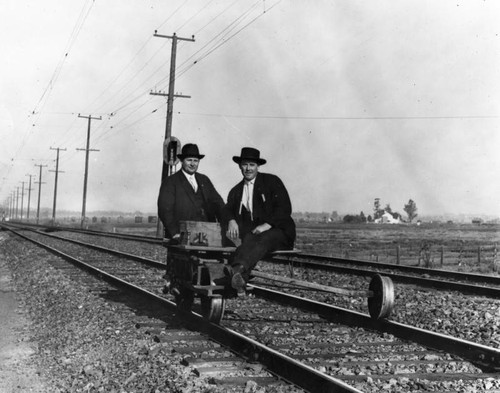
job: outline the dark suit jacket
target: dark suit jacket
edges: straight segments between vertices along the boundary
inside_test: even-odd
[[[259,172],[255,180],[253,195],[253,218],[255,226],[265,223],[269,224],[274,228],[279,228],[284,232],[292,247],[295,240],[296,234],[295,223],[291,217],[292,209],[289,195],[282,181],[275,175]],[[242,227],[242,218],[239,212],[243,191],[244,179],[229,191],[227,203],[225,207],[225,219],[229,220],[235,219],[241,229]],[[240,234],[242,238],[246,234]]]
[[[181,170],[163,180],[160,190],[158,200],[158,214],[164,226],[166,236],[171,237],[180,232],[179,223],[181,221],[200,221],[197,217],[200,213],[196,211],[193,189],[186,177]],[[222,221],[224,202],[207,176],[199,173],[195,173],[195,177],[198,185],[198,189],[202,194],[205,204],[204,209],[207,221],[211,222]]]

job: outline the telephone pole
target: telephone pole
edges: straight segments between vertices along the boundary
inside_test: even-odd
[[[6,220],[8,216],[10,218],[11,202],[11,195],[9,195],[7,199],[7,205],[8,203],[7,211]]]
[[[10,210],[11,198],[10,193],[8,197],[7,196],[6,205],[7,205],[6,208],[6,213],[5,218],[7,221],[7,219],[10,215]]]
[[[39,184],[38,196],[37,211],[37,224],[39,224],[40,213],[40,209],[41,191],[41,185],[45,183],[42,183],[42,169],[43,167],[47,167],[47,165],[43,165],[39,164],[38,165],[34,165],[39,167],[39,181],[37,182],[35,182]]]
[[[163,38],[172,39],[171,58],[168,94],[161,92],[152,92],[149,94],[154,95],[167,96],[167,111],[165,135],[165,139],[170,138],[172,133],[173,105],[174,98],[192,98],[189,96],[174,94],[175,88],[176,55],[177,49],[177,40],[194,42],[194,35],[190,38],[185,38],[177,37],[175,33],[171,36],[159,35],[156,30],[153,36]],[[162,182],[170,173],[171,168],[166,163],[163,159],[162,174]]]
[[[100,151],[95,149],[90,149],[90,137],[91,121],[92,119],[97,120],[102,120],[102,117],[92,117],[91,115],[87,116],[81,116],[79,113],[78,115],[79,118],[87,118],[88,120],[87,141],[85,149],[75,149],[78,150],[83,150],[86,152],[85,167],[84,179],[83,200],[82,207],[81,226],[83,229],[85,219],[86,209],[87,182],[88,178],[88,171],[89,151]]]
[[[23,216],[24,200],[24,186],[25,182],[23,181],[19,183],[22,183],[21,201],[21,218],[20,216],[21,221],[23,220]]]
[[[14,205],[15,191],[12,191],[11,194],[11,205],[10,214],[9,216],[11,220],[14,218],[14,210],[15,212]]]
[[[171,138],[172,132],[173,106],[174,98],[190,98],[190,96],[174,94],[175,88],[176,55],[177,49],[177,42],[178,40],[195,42],[194,35],[190,38],[184,38],[178,37],[174,32],[173,36],[158,35],[156,29],[153,36],[163,38],[172,39],[171,58],[168,95],[162,92],[150,92],[151,95],[167,96],[167,110],[165,134],[165,142]],[[162,164],[161,182],[171,174],[173,165],[167,164],[166,157],[163,157]],[[163,229],[159,217],[157,220],[157,237],[161,235],[163,238]]]
[[[16,206],[15,215],[17,221],[18,218],[18,214],[19,198],[19,187],[16,187],[17,192],[16,193]]]
[[[27,215],[27,219],[29,222],[30,210],[30,203],[32,187],[32,176],[34,175],[28,174],[25,176],[29,176],[29,181],[28,196],[28,200]]]
[[[57,152],[56,163],[56,167],[55,171],[49,170],[49,172],[55,172],[55,180],[54,193],[53,204],[52,221],[52,225],[54,225],[55,227],[56,210],[57,190],[58,180],[58,173],[60,172],[64,173],[65,172],[61,171],[58,170],[59,166],[59,154],[60,150],[65,151],[67,149],[55,148],[50,147],[51,150],[56,150]]]

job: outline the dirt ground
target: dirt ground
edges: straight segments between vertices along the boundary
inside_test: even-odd
[[[23,308],[16,297],[12,282],[10,273],[6,266],[4,261],[0,259],[0,392],[4,393],[33,392],[38,393],[49,392],[37,374],[36,370],[30,363],[30,357],[35,354],[36,347],[35,343],[29,342],[27,334],[29,320],[23,311]],[[7,235],[0,233],[0,247],[3,247],[4,240]]]

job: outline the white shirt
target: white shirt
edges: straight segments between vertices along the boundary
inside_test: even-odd
[[[196,193],[198,188],[198,183],[197,185],[196,179],[194,174],[189,174],[183,170],[182,171],[183,173],[186,177],[189,182],[193,188],[195,193]]]

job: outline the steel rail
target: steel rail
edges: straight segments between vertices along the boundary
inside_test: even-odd
[[[182,313],[183,317],[187,319],[194,328],[201,331],[217,342],[228,347],[237,354],[250,361],[255,361],[265,366],[268,371],[276,376],[309,392],[316,393],[363,393],[342,381],[322,373],[313,368],[228,328],[208,322],[200,314],[193,313]],[[162,297],[97,268],[69,255],[8,228],[8,230],[20,237],[33,243],[64,259],[72,264],[113,285],[127,289],[173,311],[179,312],[176,304]]]
[[[252,284],[248,284],[254,294],[269,299],[317,313],[326,319],[351,326],[388,333],[405,340],[418,343],[426,347],[447,352],[461,357],[471,362],[486,372],[500,372],[500,350],[443,334],[429,331],[403,324],[386,320],[376,321],[364,314],[337,307],[268,289]],[[343,382],[320,373],[287,356],[226,328],[208,322],[196,313],[182,315],[219,343],[230,347],[234,351],[250,361],[257,361],[266,366],[269,371],[290,382],[312,392],[359,392]],[[143,289],[76,259],[53,248],[16,232],[12,231],[19,236],[39,245],[71,262],[78,261],[78,265],[114,285],[125,287],[131,290],[137,291],[162,305],[172,309],[176,309],[175,303]],[[324,377],[329,381],[327,386],[332,385],[324,390],[325,382]],[[306,385],[301,384],[307,379]],[[300,378],[295,379],[298,374]]]
[[[353,259],[348,259],[315,254],[307,254],[301,253],[296,256],[297,258],[321,261],[358,265],[368,267],[387,269],[391,269],[409,273],[415,273],[421,275],[428,275],[449,278],[466,281],[480,282],[500,285],[500,276],[486,275],[475,273],[466,273],[451,271],[440,269],[430,269],[421,267],[401,265],[387,263]],[[272,260],[283,260],[285,257],[275,256]],[[302,261],[294,261],[297,263],[302,263]]]
[[[36,231],[31,229],[29,230],[33,231],[38,234],[59,240],[79,245],[116,256],[122,257],[143,263],[150,266],[162,269],[166,269],[166,264],[155,260],[128,253],[118,250],[112,249],[105,247],[80,241],[73,239],[64,238],[54,235],[47,233]]]
[[[255,295],[287,305],[302,308],[310,312],[314,312],[331,321],[348,325],[391,334],[402,339],[417,343],[432,349],[445,351],[459,356],[473,363],[484,371],[492,372],[500,372],[500,350],[443,334],[429,331],[401,323],[384,320],[374,320],[368,315],[289,294],[251,284],[247,284]]]
[[[496,298],[500,298],[500,288],[449,281],[440,280],[416,276],[411,276],[374,270],[369,270],[352,267],[341,266],[318,262],[290,260],[290,257],[277,256],[266,258],[267,260],[295,265],[306,265],[314,268],[352,274],[360,276],[368,276],[378,272],[390,278],[395,282],[414,285],[418,285],[441,290],[454,290],[471,294]],[[62,238],[38,231],[28,227],[23,229],[34,231],[46,236],[52,236],[58,239],[83,245],[101,251],[135,260],[159,268],[164,268],[165,264],[157,261],[116,250],[114,250],[71,239]],[[342,259],[316,255],[308,255],[300,254],[300,256],[294,254],[294,258],[308,258],[312,256],[318,259],[345,263],[354,261]],[[365,262],[369,265],[386,267],[393,269],[398,269],[397,265],[375,263],[355,260],[355,263]],[[419,272],[422,274],[429,274],[429,269],[417,268],[403,269],[407,267],[399,266],[404,270]],[[466,279],[471,277],[467,274],[456,272],[449,272],[451,277]],[[500,279],[490,276],[484,276],[475,274],[474,277],[496,279],[489,281],[500,283]],[[446,271],[440,271],[436,275],[447,273]]]
[[[84,230],[76,228],[57,227],[57,231],[65,231],[79,233],[101,236],[116,238],[125,239],[147,243],[156,244],[162,244],[163,240],[162,238],[148,236],[136,235],[121,233],[113,233],[95,230]]]
[[[419,285],[426,286],[438,289],[452,289],[460,291],[466,291],[485,296],[500,297],[500,289],[493,288],[482,285],[465,284],[422,278],[425,275],[460,280],[467,282],[484,283],[500,285],[500,276],[485,275],[474,273],[466,273],[443,270],[444,269],[430,269],[426,268],[354,259],[348,259],[315,254],[306,254],[302,253],[293,256],[305,260],[301,261],[294,260],[293,263],[297,264],[306,263],[311,266],[315,266],[311,260],[351,264],[368,267],[383,269],[390,269],[410,273],[414,273],[419,275],[419,277],[399,275],[394,273],[385,273],[385,271],[377,271],[398,281],[404,283],[415,283],[415,280],[419,280]],[[58,231],[65,231],[124,239],[161,245],[164,239],[156,237],[152,237],[117,233],[112,233],[94,230],[86,230],[68,227],[55,227],[32,224],[28,224],[31,226],[50,229]],[[337,266],[336,271],[360,275],[373,274],[374,270],[367,270]],[[273,256],[265,259],[277,262],[289,262],[291,257],[281,256]],[[319,268],[325,269],[325,265],[320,263]],[[10,223],[8,224],[21,225],[20,223]],[[25,225],[28,230],[30,228]]]
[[[38,224],[30,223],[31,224],[16,222],[10,222],[6,225],[9,225],[21,229],[33,230],[33,228],[36,228],[48,230],[55,232],[59,231],[63,231],[87,234],[87,235],[91,235],[115,238],[124,239],[148,243],[155,244],[162,244],[163,240],[162,238],[147,236],[136,235],[121,233],[115,233],[95,230],[89,229],[83,229],[68,227],[50,226]],[[4,223],[1,225],[5,225]]]
[[[371,270],[354,267],[342,266],[319,262],[290,260],[290,258],[276,256],[264,259],[267,261],[284,263],[289,264],[293,267],[303,265],[312,268],[351,274],[362,276],[370,276],[376,273],[389,277],[395,282],[416,285],[443,290],[453,290],[491,297],[500,298],[500,287],[492,287],[461,282],[449,281],[435,279],[418,276],[413,276],[387,272],[384,270]],[[429,270],[425,270],[419,274],[429,275]],[[327,260],[331,261],[338,258],[323,257]],[[349,260],[340,260],[345,264]],[[302,253],[299,258],[306,258]],[[475,275],[482,277],[487,277],[489,276]],[[498,280],[496,283],[500,284]]]

